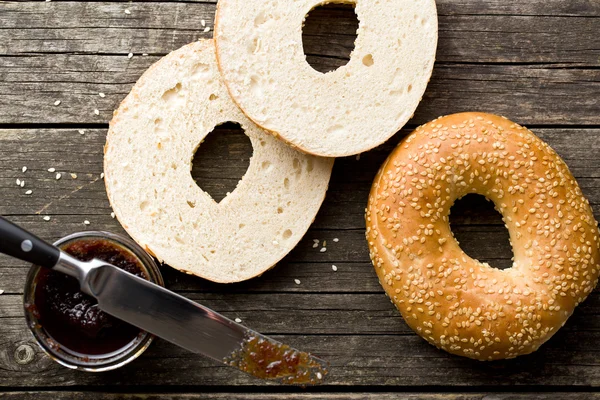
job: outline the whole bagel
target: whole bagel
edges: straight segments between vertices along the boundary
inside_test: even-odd
[[[589,204],[563,160],[545,143],[528,130],[502,117],[483,113],[462,113],[439,118],[418,128],[401,142],[381,168],[374,181],[366,210],[367,236],[371,259],[384,289],[411,328],[430,343],[451,353],[479,360],[512,358],[535,351],[563,325],[579,303],[583,301],[595,287],[598,277],[599,247],[598,227]],[[450,229],[448,217],[453,202],[469,193],[478,193],[493,201],[508,229],[514,254],[513,268],[500,270],[470,258],[461,250]]]

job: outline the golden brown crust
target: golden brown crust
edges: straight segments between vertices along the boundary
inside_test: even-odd
[[[510,358],[533,352],[562,326],[578,304],[592,291],[598,281],[599,245],[598,227],[588,202],[562,159],[545,143],[528,130],[502,117],[483,113],[461,113],[440,118],[418,128],[403,140],[386,161],[375,178],[366,212],[367,236],[372,260],[382,285],[411,328],[433,345],[455,354],[481,360]],[[448,221],[449,210],[455,200],[469,193],[478,193],[492,200],[502,215],[510,234],[514,255],[513,268],[506,270],[495,269],[470,258],[461,249],[451,233]]]

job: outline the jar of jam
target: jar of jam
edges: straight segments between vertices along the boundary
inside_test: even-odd
[[[53,270],[49,270],[33,265],[30,270],[27,279],[24,296],[25,317],[34,337],[44,352],[57,362],[69,368],[93,372],[112,370],[131,362],[145,351],[153,340],[154,336],[142,330],[101,311],[98,307],[96,300],[80,291],[78,281],[74,278]],[[70,235],[53,244],[81,261],[87,261],[96,258],[157,284],[165,286],[156,262],[140,247],[132,241],[121,236],[106,232],[83,232]]]

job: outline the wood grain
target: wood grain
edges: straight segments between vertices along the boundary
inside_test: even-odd
[[[593,0],[438,0],[439,40],[436,69],[422,102],[408,128],[378,148],[359,157],[337,159],[326,201],[306,237],[278,266],[253,281],[223,286],[161,267],[168,287],[257,329],[330,360],[333,368],[325,389],[312,390],[268,388],[269,394],[258,393],[265,384],[159,340],[138,361],[117,371],[101,374],[86,374],[63,369],[43,354],[33,342],[21,314],[23,286],[29,266],[0,255],[0,337],[0,390],[33,390],[29,392],[0,393],[0,398],[17,399],[235,399],[424,399],[428,400],[589,399],[600,398],[596,391],[600,383],[600,290],[594,291],[556,335],[534,355],[487,364],[451,356],[430,346],[410,330],[384,294],[371,266],[364,237],[364,209],[373,176],[394,146],[416,125],[439,115],[472,109],[502,114],[532,129],[564,158],[594,208],[600,206],[600,112],[600,2]],[[167,53],[193,40],[211,37],[216,0],[111,1],[22,1],[1,1],[0,10],[0,213],[50,241],[81,229],[125,232],[111,215],[102,180],[102,148],[111,114],[146,68]],[[466,253],[499,268],[510,267],[512,254],[505,227],[490,203],[471,195],[452,207],[452,230]],[[317,70],[328,71],[346,63],[353,46],[356,23],[351,8],[338,5],[315,11],[305,23],[303,42],[308,62]],[[205,141],[191,173],[199,185],[218,199],[229,191],[245,171],[252,150],[240,132],[228,126]],[[16,179],[26,180],[23,188],[16,185]],[[203,33],[202,19],[211,31]],[[320,239],[320,246],[313,248],[313,239]],[[325,239],[328,251],[319,252]],[[567,393],[572,385],[578,392]]]
[[[102,168],[102,151],[106,130],[85,130],[82,136],[77,129],[10,129],[0,131],[0,195],[3,200],[0,212],[46,239],[52,241],[70,233],[83,230],[105,230],[124,233],[118,222],[110,217],[111,210],[100,175]],[[405,130],[383,146],[356,159],[352,157],[337,160],[326,199],[311,229],[295,250],[276,267],[257,280],[225,287],[233,292],[259,291],[264,292],[381,292],[371,267],[364,235],[364,210],[373,177],[386,156],[409,130]],[[510,267],[512,254],[505,229],[499,215],[489,203],[480,198],[470,196],[458,202],[452,211],[451,220],[454,233],[467,254],[498,267]],[[536,133],[554,147],[566,161],[593,205],[600,205],[600,177],[597,172],[600,161],[587,155],[600,151],[599,129],[535,129]],[[233,130],[225,130],[220,133],[226,140],[216,137],[205,142],[204,161],[198,160],[193,172],[201,186],[222,193],[230,183],[244,174],[244,164],[223,163],[230,158],[248,159],[251,148],[244,147],[245,137]],[[27,265],[2,256],[0,271],[0,288],[11,293],[21,293]],[[220,291],[224,287],[163,268],[168,283],[173,289],[188,291]],[[327,240],[327,251],[321,254],[320,247],[313,248],[313,239]],[[61,180],[55,180],[56,174],[46,171],[52,167],[62,174]],[[24,189],[16,185],[16,178],[26,181]],[[304,284],[295,286],[294,279],[300,279]],[[42,216],[51,216],[50,222],[43,221]],[[332,272],[331,265],[337,265],[337,273]],[[23,165],[29,167],[26,173],[21,172]],[[77,179],[72,179],[70,173],[77,173]],[[91,221],[89,227],[82,223],[86,220]],[[32,195],[24,194],[31,189]]]
[[[187,393],[145,393],[127,394],[76,392],[18,392],[0,395],[0,398],[5,398],[9,400],[58,400],[67,399],[72,400],[86,400],[90,399],[103,400],[195,400],[199,399],[214,400],[308,400],[316,399],[329,400],[525,400],[529,399],[542,400],[556,399],[558,395],[563,400],[590,400],[600,398],[600,394],[591,392],[569,393],[442,393],[405,393],[401,392],[391,393],[325,393],[321,392],[311,393],[206,393],[199,394]]]
[[[123,3],[93,2],[7,2],[0,17],[0,61],[0,77],[4,78],[0,88],[1,123],[106,123],[119,103],[142,73],[162,55],[194,40],[211,37],[212,32],[203,32],[201,20],[211,28],[215,4],[202,2],[145,2]],[[600,124],[595,100],[600,96],[600,37],[594,33],[600,28],[600,18],[591,15],[597,8],[596,2],[579,1],[572,7],[562,7],[566,15],[558,14],[530,15],[532,9],[515,2],[504,7],[507,14],[499,13],[500,7],[495,1],[489,6],[497,9],[475,13],[475,0],[458,2],[447,1],[439,3],[440,21],[440,37],[436,68],[427,92],[412,122],[421,123],[443,114],[472,109],[504,114],[522,123],[571,125]],[[333,69],[346,63],[354,41],[353,11],[336,8],[315,13],[305,28],[304,43],[309,63],[321,71]],[[106,93],[106,98],[97,97],[99,92]],[[61,100],[61,106],[53,106],[56,100]],[[130,15],[123,13],[126,8],[132,10]],[[127,56],[130,52],[136,55],[131,60]]]
[[[375,335],[272,335],[277,339],[296,347],[320,356],[331,362],[331,371],[327,379],[327,385],[396,387],[421,386],[470,387],[503,387],[518,391],[520,386],[545,385],[545,390],[566,385],[584,387],[595,386],[599,379],[600,363],[597,354],[600,350],[597,332],[583,331],[576,333],[561,329],[539,352],[512,360],[484,363],[450,355],[431,346],[415,334]],[[22,318],[9,317],[0,319],[0,381],[2,385],[13,388],[42,387],[66,387],[76,385],[99,388],[109,385],[120,390],[153,387],[160,387],[163,391],[173,387],[218,386],[265,386],[273,383],[260,381],[158,339],[141,358],[119,370],[98,374],[88,374],[66,369],[42,354],[33,342]]]

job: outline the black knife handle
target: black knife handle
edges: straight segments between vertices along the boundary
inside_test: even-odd
[[[59,260],[60,250],[56,247],[44,241],[31,233],[0,216],[0,252],[27,262],[44,267],[53,268]]]

